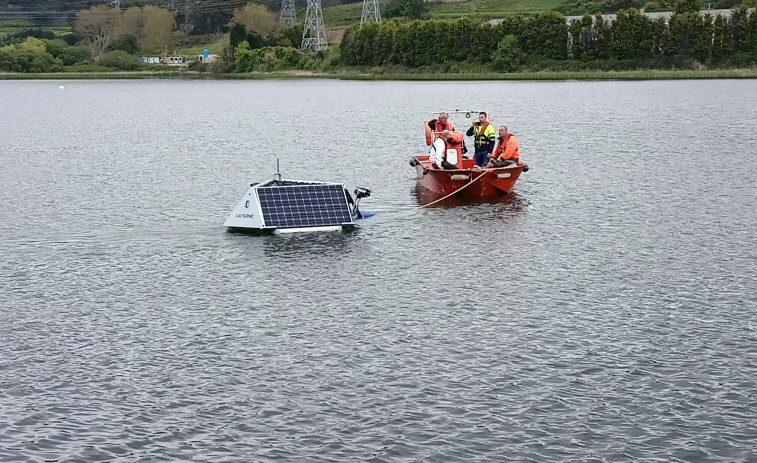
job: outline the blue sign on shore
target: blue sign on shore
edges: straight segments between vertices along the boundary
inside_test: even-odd
[[[205,61],[208,58],[209,54],[209,53],[208,49],[203,49],[203,57]]]

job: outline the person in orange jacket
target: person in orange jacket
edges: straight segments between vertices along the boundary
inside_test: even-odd
[[[489,161],[486,167],[505,167],[517,163],[519,160],[519,145],[513,134],[508,132],[508,128],[505,126],[499,126],[499,132],[498,143],[495,149],[489,156]]]
[[[449,120],[449,113],[443,112],[439,114],[438,119],[433,119],[428,122],[428,125],[436,135],[436,133],[440,133],[445,130],[454,131],[454,124]]]

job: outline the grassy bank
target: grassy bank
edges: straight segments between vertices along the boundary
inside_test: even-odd
[[[537,81],[542,80],[551,81],[586,80],[662,80],[685,79],[732,79],[757,78],[757,69],[735,69],[733,70],[705,70],[701,71],[687,70],[647,70],[625,71],[553,71],[506,73],[482,73],[466,74],[452,73],[430,74],[385,74],[381,75],[371,74],[356,75],[347,77],[358,80],[411,80],[415,81],[472,80],[524,80]]]
[[[0,73],[0,80],[28,80],[35,79],[58,80],[89,79],[218,79],[241,80],[280,79],[306,79],[311,78],[355,80],[431,81],[502,80],[558,81],[575,80],[662,80],[685,79],[757,79],[757,68],[749,69],[703,70],[647,70],[625,71],[558,71],[503,73],[389,73],[379,74],[365,73],[353,70],[345,70],[329,73],[323,72],[287,71],[266,73],[260,72],[240,74],[217,74],[186,71],[154,72],[63,73],[32,74]]]
[[[534,14],[543,11],[557,9],[565,4],[566,0],[469,0],[460,2],[436,2],[427,4],[429,15],[433,18],[449,18],[473,15],[484,15],[488,17],[502,17],[513,14]]]

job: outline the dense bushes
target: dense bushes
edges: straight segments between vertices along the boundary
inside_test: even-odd
[[[135,56],[120,50],[116,50],[105,53],[101,56],[97,62],[97,64],[121,70],[128,71],[136,69],[140,65],[139,59]]]
[[[242,41],[236,49],[235,53],[236,67],[236,72],[240,73],[256,71],[264,71],[268,72],[273,71],[299,69],[311,69],[315,67],[315,60],[302,50],[286,47],[267,47],[255,49],[250,49],[249,45],[246,41]]]
[[[62,61],[63,65],[68,66],[78,63],[88,63],[91,59],[91,52],[87,49],[82,47],[74,46],[63,48],[58,55],[54,55]]]
[[[39,39],[33,37],[29,37],[21,43],[5,46],[0,49],[0,71],[27,73],[34,73],[57,72],[62,70],[63,66],[62,62],[47,52],[45,42]]]
[[[401,22],[394,20],[379,24],[371,23],[347,28],[340,49],[342,63],[349,65],[381,65],[387,63],[414,67],[453,62],[464,60],[482,62],[489,62],[494,51],[498,49],[503,38],[510,35],[516,37],[517,46],[525,55],[541,57],[547,59],[566,59],[568,29],[563,16],[555,12],[545,12],[529,18],[509,17],[497,25],[482,24],[470,19],[465,19],[450,21],[440,20]]]
[[[417,68],[435,65],[440,68],[464,61],[473,67],[485,65],[493,70],[503,72],[516,70],[518,66],[550,61],[578,60],[582,61],[599,60],[631,61],[643,67],[645,61],[651,65],[661,62],[661,57],[676,56],[714,63],[735,62],[757,54],[757,14],[744,8],[735,10],[729,18],[693,12],[674,13],[667,22],[664,18],[649,18],[633,8],[618,11],[616,20],[609,24],[600,15],[584,17],[566,24],[565,17],[556,12],[544,12],[531,17],[510,16],[497,25],[478,23],[469,19],[401,22],[394,20],[349,27],[346,31],[340,49],[341,63],[352,66],[404,66]]]
[[[112,50],[120,50],[133,55],[137,55],[140,50],[138,39],[134,34],[128,33],[119,36],[113,43],[111,47]]]
[[[70,66],[77,63],[89,63],[91,58],[90,50],[76,46],[71,46],[61,39],[50,39],[42,40],[32,37],[28,37],[22,42],[0,48],[0,71],[26,73],[43,73],[63,71],[63,66]]]
[[[35,52],[31,50],[21,49],[0,49],[0,71],[26,73],[35,73],[58,72],[62,70],[63,66],[62,62],[46,52]]]
[[[491,66],[492,70],[499,72],[513,72],[518,70],[521,66],[524,60],[524,56],[515,36],[509,35],[500,40],[496,50],[492,54]]]
[[[4,35],[0,35],[0,46],[16,44],[24,42],[27,38],[32,37],[38,39],[55,39],[55,33],[51,31],[36,29],[27,29],[22,31],[11,34]]]
[[[64,41],[60,39],[45,40],[46,50],[50,54],[55,58],[62,60],[63,65],[68,66],[76,63],[87,62],[91,59],[91,52],[85,48],[77,46],[70,46]]]
[[[654,12],[675,11],[679,12],[696,11],[707,8],[716,9],[730,9],[742,3],[743,0],[593,0],[574,0],[563,3],[559,8],[560,12],[569,15],[595,14],[600,12],[609,13],[614,13],[624,9],[634,8],[638,9],[642,9],[646,12]],[[747,0],[743,3],[750,3]]]

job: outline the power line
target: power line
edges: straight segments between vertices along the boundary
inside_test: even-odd
[[[69,9],[64,9],[48,10],[23,6],[25,7],[14,7],[13,10],[0,11],[0,18],[4,17],[11,19],[20,17],[29,18],[43,18],[66,19],[73,18],[78,11],[86,11],[93,6],[98,6],[93,4],[92,0],[80,0],[74,3],[73,8]],[[190,7],[190,1],[186,0],[180,0],[177,2],[170,0],[169,10],[178,11],[183,10],[194,14],[201,13],[230,12],[249,3],[249,0],[223,0],[215,2],[200,3]],[[271,10],[273,6],[278,6],[278,0],[266,0],[267,5]],[[121,7],[120,0],[114,0],[111,2],[98,4],[112,6],[116,3]],[[147,6],[159,6],[157,5],[144,5]],[[77,5],[82,8],[76,8]]]

